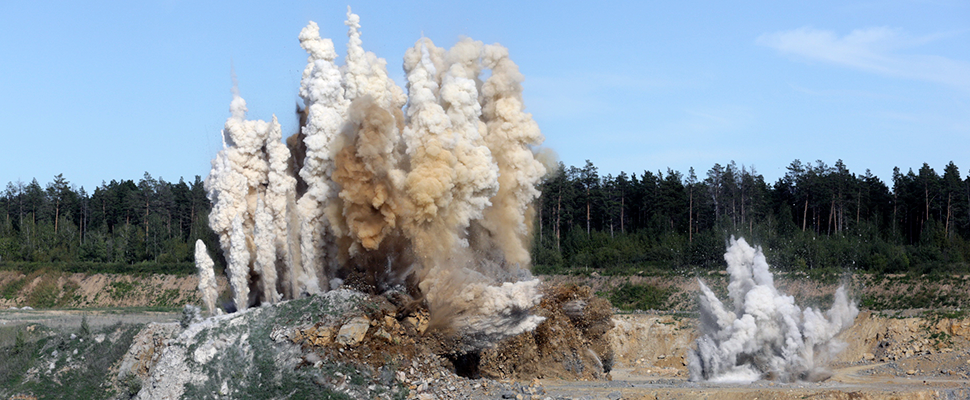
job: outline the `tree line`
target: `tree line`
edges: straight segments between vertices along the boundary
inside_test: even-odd
[[[691,168],[686,175],[674,170],[600,176],[596,167],[589,161],[582,167],[558,165],[558,170],[543,180],[537,213],[533,260],[539,273],[579,268],[624,273],[648,270],[720,269],[724,267],[723,254],[729,236],[743,236],[763,247],[770,263],[775,267],[799,271],[856,269],[862,271],[893,273],[967,273],[970,252],[970,175],[962,179],[957,166],[951,161],[940,174],[926,163],[918,171],[894,169],[891,187],[868,171],[861,175],[850,172],[840,159],[833,167],[824,162],[804,163],[795,159],[780,180],[770,184],[752,167],[716,164],[701,177]]]
[[[685,174],[673,170],[600,176],[597,167],[588,160],[583,167],[559,165],[540,185],[542,193],[536,204],[532,261],[538,273],[582,270],[621,273],[723,268],[726,240],[731,236],[742,236],[763,247],[770,263],[777,268],[801,271],[855,270],[888,273],[970,273],[970,176],[962,178],[958,168],[952,161],[939,173],[927,164],[905,173],[896,167],[889,185],[868,171],[861,175],[850,172],[841,160],[830,166],[820,160],[810,164],[794,160],[783,177],[770,184],[755,169],[734,163],[716,164],[700,177],[692,168]],[[180,265],[188,271],[194,256],[194,242],[201,238],[210,249],[218,248],[218,241],[208,225],[209,204],[201,176],[191,181],[168,182],[145,173],[143,179],[103,182],[91,194],[58,175],[43,187],[38,181],[8,183],[0,199],[0,262],[41,263],[67,263],[90,269],[102,264],[131,265]],[[148,266],[139,270],[159,271]]]
[[[60,174],[43,186],[35,179],[28,183],[20,181],[8,183],[0,198],[0,261],[9,262],[57,263],[169,264],[194,262],[194,240],[202,238],[209,247],[217,243],[207,221],[210,208],[202,180],[198,175],[191,183],[181,179],[176,183],[154,178],[147,171],[139,181],[127,180],[104,182],[90,194],[83,187],[77,188]]]

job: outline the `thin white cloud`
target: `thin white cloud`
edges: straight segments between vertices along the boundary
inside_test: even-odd
[[[847,35],[840,37],[833,31],[819,30],[807,27],[791,30],[764,34],[757,38],[756,42],[761,45],[776,49],[780,53],[893,77],[934,82],[956,87],[970,91],[970,62],[951,59],[940,55],[913,54],[906,51],[951,35],[945,34],[938,34],[915,37],[909,36],[901,30],[882,27],[855,30]]]

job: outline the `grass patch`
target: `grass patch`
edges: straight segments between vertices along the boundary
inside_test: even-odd
[[[613,306],[625,311],[640,310],[660,310],[665,308],[671,295],[675,294],[678,290],[670,288],[666,289],[647,284],[639,284],[626,283],[613,290],[608,297]]]
[[[110,283],[105,289],[108,294],[112,299],[116,300],[120,300],[125,298],[132,294],[140,284],[137,282],[119,281],[115,281]]]
[[[967,318],[968,314],[966,309],[938,309],[934,310],[935,314],[940,318],[955,319],[962,319]]]
[[[152,307],[167,308],[175,308],[180,307],[185,305],[186,301],[177,301],[180,296],[180,291],[177,289],[166,289],[160,294],[156,296],[152,303]]]
[[[70,305],[75,299],[74,294],[80,288],[77,284],[67,279],[63,285],[58,282],[67,275],[57,271],[37,271],[40,279],[27,296],[26,304],[34,308],[60,308]],[[33,272],[28,278],[34,275]]]
[[[13,280],[7,284],[0,288],[0,297],[9,300],[14,299],[23,287],[27,284],[28,280],[26,276],[18,279]]]

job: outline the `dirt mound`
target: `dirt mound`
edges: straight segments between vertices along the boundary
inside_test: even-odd
[[[123,341],[116,341],[117,327],[109,327],[105,334],[73,339],[69,334],[48,343],[33,367],[24,367],[29,376],[59,387],[71,382],[73,374],[95,364],[94,353],[106,353],[105,349],[86,349],[103,340],[132,344],[108,358],[119,360],[101,372],[111,375],[93,381],[126,396],[139,391],[138,398],[295,398],[301,395],[311,398],[519,398],[785,398],[965,398],[969,392],[970,319],[958,312],[914,311],[895,313],[862,312],[851,329],[840,335],[848,346],[831,365],[833,378],[820,383],[759,381],[745,386],[688,382],[684,352],[693,345],[697,320],[686,315],[629,314],[612,316],[607,302],[595,298],[586,286],[544,287],[544,299],[534,312],[548,318],[536,331],[517,336],[479,354],[458,353],[460,340],[430,326],[426,307],[420,302],[401,295],[377,296],[344,290],[206,319],[184,327],[177,323],[151,324]],[[66,311],[7,311],[21,317],[50,313],[64,319]],[[597,371],[596,359],[613,368],[608,375]],[[13,394],[38,392],[17,387],[4,392],[6,398]],[[475,365],[482,379],[471,379]],[[95,325],[93,314],[86,317]],[[612,381],[591,380],[606,377]]]
[[[893,314],[887,315],[870,312],[862,312],[855,323],[842,337],[848,344],[847,349],[841,353],[836,361],[843,364],[862,363],[891,363],[897,375],[907,372],[920,375],[953,376],[968,377],[970,366],[967,361],[967,355],[970,350],[970,319],[962,318],[949,318],[937,313],[925,313],[924,316],[900,318]]]
[[[606,300],[596,297],[589,286],[560,285],[544,287],[542,300],[536,314],[547,318],[534,330],[503,341],[494,348],[482,351],[480,373],[485,377],[526,380],[536,378],[581,379],[585,380],[606,378],[612,368],[614,356],[613,349],[607,335],[613,326],[611,306]]]
[[[794,297],[796,304],[825,309],[830,307],[834,293],[839,286],[845,284],[862,308],[873,310],[890,310],[956,308],[970,308],[970,275],[896,275],[857,273],[814,275],[798,272],[773,271],[777,290]],[[589,276],[573,275],[544,275],[539,277],[544,283],[552,285],[573,284],[591,286],[596,293],[612,293],[625,284],[649,285],[670,293],[658,310],[681,311],[695,311],[694,294],[699,292],[698,277],[721,298],[727,294],[728,275],[723,270],[674,273],[660,275],[602,276],[593,271]]]

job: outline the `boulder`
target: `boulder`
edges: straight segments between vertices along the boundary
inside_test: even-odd
[[[341,327],[335,340],[338,344],[347,345],[356,345],[362,341],[370,325],[370,320],[365,316],[359,316],[350,320]]]

